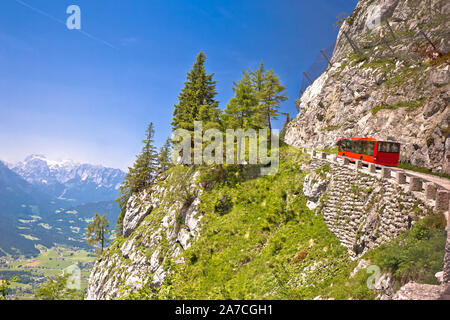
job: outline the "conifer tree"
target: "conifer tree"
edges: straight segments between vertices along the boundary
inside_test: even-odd
[[[169,169],[171,161],[170,160],[170,155],[172,144],[171,138],[167,138],[163,146],[162,146],[158,155],[158,162],[159,172],[163,172]]]
[[[115,200],[118,204],[120,212],[119,216],[117,220],[115,230],[116,232],[120,237],[123,233],[123,221],[125,216],[127,203],[131,195],[129,183],[129,171],[125,176],[124,180],[120,186],[120,191],[121,195]]]
[[[250,77],[254,87],[257,92],[259,101],[261,98],[261,94],[264,88],[265,82],[265,75],[266,71],[265,70],[263,61],[262,60],[259,66],[256,70],[250,72]]]
[[[146,131],[146,137],[143,141],[144,145],[141,152],[137,157],[132,167],[129,167],[120,188],[121,195],[116,200],[119,206],[120,214],[116,226],[116,231],[120,234],[122,234],[123,226],[123,221],[126,210],[126,205],[131,195],[141,191],[150,185],[157,172],[158,166],[156,147],[153,145],[154,131],[153,124],[151,121]]]
[[[262,110],[266,117],[269,130],[270,134],[272,129],[271,120],[275,120],[278,119],[280,103],[288,99],[283,91],[287,88],[282,84],[278,76],[274,74],[273,70],[269,70],[265,76],[265,80],[264,89],[261,95]]]
[[[144,145],[140,154],[138,155],[133,167],[131,168],[130,173],[130,189],[131,193],[135,193],[140,191],[144,189],[150,185],[157,172],[157,160],[158,154],[154,145],[154,131],[153,124],[151,121],[146,131],[146,137],[143,141]]]
[[[287,88],[282,84],[279,78],[272,69],[267,71],[264,68],[263,61],[258,68],[250,73],[251,80],[256,91],[260,106],[260,110],[265,118],[266,124],[269,130],[269,141],[271,135],[272,127],[271,120],[275,120],[278,119],[280,103],[288,99],[283,91]]]
[[[172,123],[173,131],[180,128],[192,131],[194,128],[194,121],[198,120],[204,122],[204,128],[211,126],[218,123],[220,115],[220,110],[218,107],[218,102],[214,98],[216,94],[216,81],[213,80],[213,74],[207,75],[204,67],[206,56],[202,51],[197,56],[194,65],[187,75],[187,79],[183,88],[179,96],[179,101],[174,110]]]
[[[110,232],[109,228],[109,224],[106,214],[100,216],[96,211],[93,220],[90,224],[87,225],[86,233],[87,241],[88,245],[100,244],[101,248],[100,252],[102,254],[105,243],[108,239]]]
[[[282,113],[286,118],[284,123],[283,126],[282,130],[280,132],[280,138],[283,142],[285,137],[287,126],[292,119],[290,117],[289,113],[285,113],[283,111]]]
[[[264,127],[264,119],[259,109],[259,105],[258,101],[257,92],[254,87],[248,73],[243,72],[243,77],[238,83],[234,82],[232,88],[234,92],[234,97],[232,97],[226,107],[224,117],[227,127],[234,128],[241,128],[245,130],[249,128],[260,128]]]

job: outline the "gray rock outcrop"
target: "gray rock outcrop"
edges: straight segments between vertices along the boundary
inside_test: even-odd
[[[196,240],[199,235],[199,223],[202,218],[202,214],[198,209],[202,187],[196,183],[198,173],[189,172],[185,174],[172,174],[162,178],[150,188],[132,196],[127,203],[127,209],[123,224],[123,237],[115,240],[104,252],[95,265],[90,275],[87,298],[89,300],[99,300],[117,298],[125,295],[133,289],[160,287],[170,270],[170,264],[179,264],[185,262],[179,255]]]
[[[302,97],[296,102],[299,112],[296,118],[288,124],[285,137],[287,143],[296,146],[308,146],[318,148],[332,147],[338,139],[359,136],[372,137],[383,140],[392,138],[401,143],[401,161],[438,171],[450,173],[450,110],[448,106],[450,101],[450,68],[448,64],[448,52],[450,48],[450,38],[445,30],[450,28],[450,3],[443,1],[422,1],[386,0],[377,2],[381,7],[382,20],[388,17],[397,40],[391,46],[397,55],[393,56],[379,38],[380,28],[387,28],[383,25],[369,30],[367,23],[370,19],[370,8],[374,1],[360,1],[352,14],[341,27],[332,60],[333,65],[308,87]],[[430,61],[425,55],[413,54],[411,46],[428,48],[429,44],[423,36],[414,37],[418,32],[418,24],[445,55],[443,59]],[[344,32],[357,42],[366,56],[355,54],[344,36]]]

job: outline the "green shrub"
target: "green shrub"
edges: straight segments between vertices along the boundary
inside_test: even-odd
[[[327,178],[326,177],[326,173],[331,171],[331,167],[330,164],[325,164],[325,165],[315,170],[315,174],[316,173],[323,179]]]
[[[446,221],[444,214],[434,214],[417,221],[412,229],[404,233],[390,243],[381,246],[368,254],[371,259],[384,270],[391,272],[398,286],[402,285],[411,280],[422,283],[438,284],[434,274],[442,269],[445,249],[446,235],[445,229]]]
[[[220,215],[224,215],[230,211],[233,205],[232,201],[232,197],[228,192],[224,191],[225,192],[220,192],[215,200],[214,205],[214,212]]]
[[[423,106],[426,100],[425,98],[421,99],[412,101],[403,101],[396,103],[398,104],[390,105],[382,105],[374,107],[371,110],[372,114],[374,115],[380,111],[381,110],[386,109],[393,110],[401,108],[407,108],[408,112],[412,111],[417,108]]]

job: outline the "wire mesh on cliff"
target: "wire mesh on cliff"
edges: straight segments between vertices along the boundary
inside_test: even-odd
[[[439,45],[443,39],[448,39],[448,32],[444,29],[436,29],[436,23],[440,21],[439,19],[432,24],[426,24],[410,26],[407,19],[397,17],[383,21],[380,27],[368,32],[362,36],[354,38],[344,32],[338,40],[340,42],[344,41],[347,54],[355,53],[359,56],[369,57],[376,59],[384,59],[401,60],[407,63],[418,63],[428,60],[434,60],[440,58],[443,54],[439,49]],[[307,88],[324,72],[325,72],[330,64],[337,42],[334,42],[326,48],[320,51],[316,56],[313,62],[307,70],[302,73],[302,78],[299,96],[300,98]]]
[[[311,85],[322,73],[326,71],[329,65],[329,60],[331,59],[336,43],[337,42],[333,42],[327,47],[321,50],[316,56],[313,62],[310,66],[302,75],[302,79],[300,91],[300,96],[303,94],[307,87]]]

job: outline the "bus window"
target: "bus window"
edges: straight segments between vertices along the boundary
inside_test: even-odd
[[[375,142],[373,141],[369,141],[368,146],[368,151],[367,155],[372,156],[374,155],[375,146]]]
[[[367,155],[369,154],[369,145],[368,141],[362,140],[364,141],[360,141],[360,150],[361,152],[359,153]]]
[[[341,143],[341,148],[343,151],[347,151],[347,152],[351,150],[351,144],[350,146],[351,141],[347,140],[342,140]]]
[[[359,153],[359,141],[352,140],[352,145],[351,152],[354,153]]]
[[[400,149],[400,145],[398,143],[390,142],[379,142],[378,145],[378,150],[379,152],[394,153],[399,153]]]
[[[347,152],[351,152],[352,150],[352,141],[350,140],[346,140],[346,150]]]
[[[390,146],[390,152],[395,153],[399,153],[400,151],[400,145],[397,143],[390,142],[389,144]]]
[[[362,140],[353,141],[355,142],[355,152],[359,154],[365,154],[366,152],[366,147],[367,141]]]

